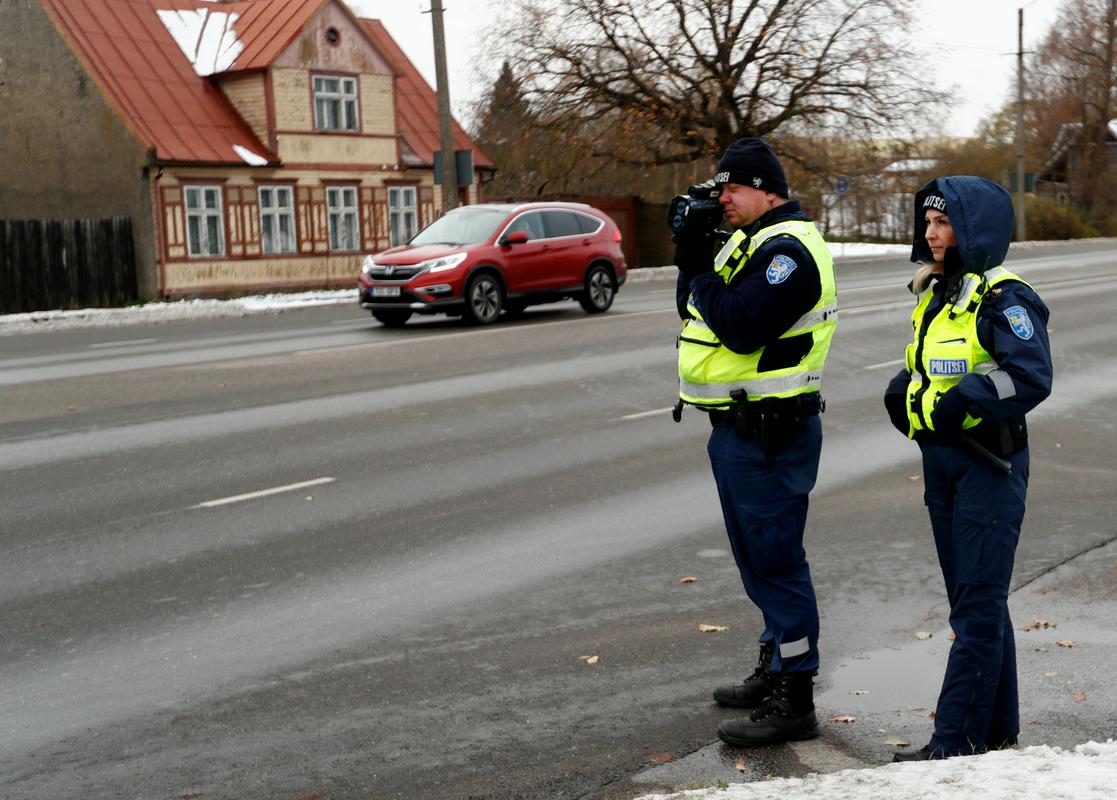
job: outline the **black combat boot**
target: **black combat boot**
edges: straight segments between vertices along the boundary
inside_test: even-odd
[[[740,708],[755,708],[760,706],[764,700],[771,692],[771,682],[769,670],[775,649],[774,642],[761,642],[757,666],[753,672],[741,684],[720,686],[713,691],[713,697],[718,704],[729,707]]]
[[[934,749],[928,744],[916,750],[902,751],[895,754],[892,760],[897,763],[925,761],[932,760],[938,760],[946,758],[945,754],[940,750]]]
[[[749,717],[723,721],[718,729],[719,738],[730,745],[746,747],[817,738],[819,732],[813,701],[813,682],[811,673],[807,672],[791,673],[770,673],[771,693]]]

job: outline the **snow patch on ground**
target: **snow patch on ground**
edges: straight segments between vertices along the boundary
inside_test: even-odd
[[[979,796],[983,800],[1019,800],[1025,798],[1042,798],[1046,800],[1106,800],[1113,796],[1113,786],[1117,776],[1117,742],[1109,739],[1106,743],[1087,742],[1067,752],[1058,747],[1036,746],[948,760],[897,764],[868,769],[859,769],[733,785],[727,788],[691,790],[667,795],[646,795],[636,800],[813,800],[819,798],[851,798],[857,800],[876,798],[902,798],[906,800],[954,800]]]

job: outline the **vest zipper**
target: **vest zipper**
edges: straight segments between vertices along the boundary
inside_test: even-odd
[[[931,383],[923,362],[923,354],[927,333],[932,322],[947,306],[945,296],[943,296],[943,305],[933,314],[924,312],[918,339],[918,344],[914,359],[916,369],[923,378],[911,401],[911,410],[916,413],[924,430],[930,430],[929,425],[923,410],[923,398]]]

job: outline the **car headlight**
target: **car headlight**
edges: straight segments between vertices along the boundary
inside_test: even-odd
[[[462,252],[422,262],[417,266],[421,270],[433,273],[451,269],[459,265],[467,257],[467,253]]]
[[[370,274],[373,268],[377,266],[372,256],[370,255],[365,258],[362,265],[362,272],[365,274]]]

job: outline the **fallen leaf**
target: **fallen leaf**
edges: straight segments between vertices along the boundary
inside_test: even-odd
[[[870,694],[871,690],[859,689],[850,690],[849,694],[851,695],[858,696]]]
[[[861,655],[857,655],[859,656],[854,656],[854,660],[859,660],[864,661],[871,660],[871,656]]]
[[[917,631],[914,636],[919,640],[926,640],[930,639],[934,635],[930,632],[924,631]]]
[[[952,630],[951,631],[949,637],[948,637],[950,641],[955,641],[957,637],[956,633]]]
[[[929,712],[928,717],[931,719],[935,719],[937,715],[935,710],[933,710]]]
[[[1060,647],[1069,648],[1073,648],[1077,643],[1073,640],[1059,640],[1056,644]]]
[[[599,663],[600,659],[598,655],[592,655],[590,656],[580,656],[579,658],[584,661],[589,665],[595,665]]]
[[[1041,629],[1048,629],[1057,627],[1056,625],[1047,620],[1037,619],[1034,622],[1024,626],[1022,630],[1027,631]]]
[[[307,502],[309,502],[313,501],[313,497],[311,496],[305,496],[304,499]]]
[[[917,475],[912,475],[914,476],[909,476],[909,480],[914,481],[920,481],[922,477],[923,476]]]
[[[1079,692],[1072,698],[1073,702],[1078,703],[1084,702],[1086,699],[1086,694],[1082,692]]]
[[[675,756],[668,753],[661,753],[657,754],[653,754],[649,759],[649,762],[653,764],[662,764],[671,762],[675,760]]]
[[[698,578],[694,576],[685,576],[679,580],[680,583],[685,584],[694,583],[698,582]]]
[[[736,769],[743,773],[748,773],[748,768],[744,756],[738,756],[736,763]]]
[[[1058,443],[1058,442],[1054,444],[1056,448],[1062,448],[1062,443]]]
[[[1044,595],[1050,592],[1055,590],[1056,587],[1052,586],[1036,588],[1033,592],[1040,595]]]
[[[911,745],[910,741],[906,740],[896,737],[890,737],[885,739],[885,743],[896,747],[906,747]]]
[[[1047,672],[1045,673],[1045,677],[1051,678],[1055,677],[1059,674],[1056,670],[1051,672]]]
[[[728,630],[728,626],[723,626],[704,624],[699,624],[699,630],[704,633],[723,632]]]
[[[72,403],[67,403],[67,411],[72,412],[76,410],[76,406]]]
[[[846,715],[841,716],[832,716],[828,717],[829,721],[847,724],[855,722],[856,718],[852,716]]]

